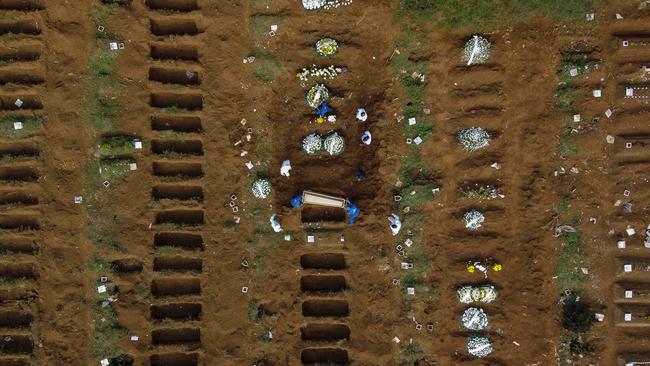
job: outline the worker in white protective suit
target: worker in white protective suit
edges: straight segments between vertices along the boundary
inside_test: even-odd
[[[290,160],[284,160],[281,167],[281,172],[280,172],[282,176],[289,177],[290,175],[290,170],[292,169]]]
[[[273,229],[275,233],[281,232],[282,230],[281,224],[276,220],[276,214],[272,214],[271,219],[270,217],[270,222]]]

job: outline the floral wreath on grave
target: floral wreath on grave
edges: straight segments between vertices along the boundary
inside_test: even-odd
[[[314,155],[319,155],[322,149],[323,145],[323,141],[320,135],[316,133],[311,133],[304,138],[302,142],[302,147],[303,151],[309,155],[316,156]]]
[[[319,107],[322,103],[328,101],[330,97],[329,91],[325,85],[321,84],[315,84],[307,93],[305,99],[306,102],[310,107],[315,108]]]
[[[316,42],[315,46],[317,54],[323,57],[330,57],[337,53],[339,48],[338,42],[331,38],[323,38]]]
[[[323,144],[324,149],[332,156],[339,156],[344,152],[345,148],[345,141],[344,137],[340,135],[336,132],[333,132],[324,139]]]
[[[462,61],[469,66],[475,64],[481,64],[486,62],[489,58],[491,54],[491,43],[487,39],[479,35],[475,35],[465,43],[462,53]]]
[[[272,190],[272,186],[270,180],[266,178],[258,178],[252,183],[251,187],[251,191],[254,197],[260,199],[264,199],[268,198]]]

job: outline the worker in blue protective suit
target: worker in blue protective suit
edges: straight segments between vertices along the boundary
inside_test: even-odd
[[[348,198],[346,201],[346,205],[345,210],[349,217],[349,224],[351,225],[353,224],[355,219],[359,216],[360,212],[359,208],[350,200]]]
[[[302,195],[298,195],[291,199],[290,203],[293,208],[298,208],[302,207],[303,203]]]

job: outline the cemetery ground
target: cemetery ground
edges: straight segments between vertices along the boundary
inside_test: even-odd
[[[0,151],[0,365],[254,365],[636,365],[648,360],[649,289],[647,153],[650,50],[650,7],[639,1],[468,1],[328,1],[330,9],[308,10],[296,0],[204,0],[80,1],[0,0]],[[353,224],[342,224],[346,214],[292,207],[290,201],[307,190],[350,199],[362,212]],[[307,135],[331,136],[334,131],[346,144],[341,154],[308,155],[302,141]],[[319,120],[306,93],[318,83],[327,87],[335,121]],[[314,47],[321,39],[336,39],[339,51],[324,58]],[[273,188],[261,199],[250,188],[260,178]],[[401,218],[401,230],[392,236],[387,217],[394,213]],[[331,79],[308,71],[330,67],[340,70]],[[284,160],[292,162],[290,177],[279,174]],[[269,219],[275,214],[284,231],[275,232]],[[365,130],[373,134],[369,145],[360,140]],[[359,107],[368,112],[366,121],[356,119]],[[480,317],[490,324],[467,325]]]

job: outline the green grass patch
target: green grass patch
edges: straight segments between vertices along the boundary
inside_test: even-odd
[[[248,53],[256,58],[251,69],[252,75],[260,82],[266,84],[270,84],[278,78],[283,75],[284,71],[278,58],[273,54],[260,48],[256,48]]]
[[[90,224],[88,228],[88,235],[90,240],[97,245],[112,250],[117,250],[119,247],[117,236],[121,230],[122,224],[117,216],[109,214],[111,207],[111,202],[107,200],[103,193],[104,188],[101,184],[105,179],[100,170],[100,162],[96,160],[90,160],[85,168],[84,175],[84,198],[83,202],[88,216],[90,220]]]
[[[416,342],[410,342],[402,351],[410,365],[415,365],[416,362],[424,356],[424,352],[420,344]]]
[[[127,335],[127,330],[118,323],[116,310],[110,306],[106,308],[102,308],[99,304],[96,309],[95,318],[93,340],[91,348],[93,355],[96,359],[111,358],[118,356],[124,352],[118,345],[119,339]]]
[[[120,178],[126,175],[130,172],[130,164],[136,162],[132,159],[101,159],[99,162],[99,173],[101,178],[108,181],[112,183],[117,181]]]
[[[562,157],[566,158],[578,155],[579,151],[579,147],[578,146],[575,142],[565,139],[564,140],[564,141],[559,142],[556,146],[556,150],[558,154]]]
[[[95,40],[95,45],[87,63],[87,77],[84,84],[84,104],[85,118],[89,124],[99,131],[109,131],[114,129],[113,119],[119,115],[121,110],[118,99],[121,93],[121,86],[116,77],[116,73],[114,65],[118,52],[109,50],[104,39],[100,38]],[[93,9],[93,15],[98,25],[104,24],[112,7],[108,6],[95,6]]]
[[[93,272],[101,272],[110,271],[112,270],[112,266],[110,262],[98,256],[94,256],[91,263],[90,268]]]
[[[268,207],[258,205],[253,207],[249,216],[254,222],[255,226],[251,238],[247,243],[247,249],[253,258],[250,264],[250,268],[257,278],[264,276],[267,271],[265,260],[267,254],[273,249],[281,244],[284,239],[284,235],[288,232],[282,232],[278,233],[274,232],[270,224],[269,219],[272,213]]]
[[[578,95],[579,91],[578,87],[570,83],[560,83],[554,95],[555,99],[555,105],[558,110],[564,112],[573,114],[575,111],[574,103]]]
[[[179,112],[179,107],[176,105],[172,105],[172,106],[161,108],[161,112],[166,113],[174,114]]]
[[[576,232],[565,232],[560,237],[562,244],[562,248],[556,269],[557,285],[560,290],[570,290],[576,292],[584,290],[588,277],[582,273],[581,268],[586,266],[586,255],[581,248],[582,236],[579,230],[580,220],[580,216],[576,216],[568,223],[578,231]]]
[[[397,204],[397,209],[401,211],[408,206],[412,210],[417,209],[427,202],[433,200],[437,194],[432,190],[439,187],[438,183],[428,170],[428,166],[421,161],[420,155],[416,152],[403,158],[399,174],[401,186],[394,191],[394,195],[400,195],[401,199]]]
[[[593,60],[564,60],[560,65],[557,72],[561,82],[568,83],[578,79],[592,70],[595,69],[600,62]],[[575,68],[579,73],[575,76],[571,76],[571,70]]]
[[[570,197],[565,195],[557,206],[554,207],[554,211],[558,214],[562,214],[567,213],[571,202]]]
[[[130,136],[126,136],[123,135],[119,136],[107,136],[100,138],[100,142],[99,149],[100,154],[107,156],[116,156],[134,153],[136,151],[134,142],[137,138]]]
[[[249,33],[254,37],[260,38],[269,35],[271,25],[279,25],[280,23],[285,17],[284,15],[268,14],[255,14],[249,17]],[[259,1],[265,1],[263,0],[256,0]]]
[[[401,3],[412,3],[411,7],[417,9],[418,5],[425,8],[415,18],[433,19],[434,15],[438,22],[438,26],[446,30],[459,29],[466,29],[472,31],[490,30],[529,20],[536,17],[550,17],[558,21],[570,21],[574,24],[577,23],[582,24],[586,23],[585,14],[591,11],[598,1],[588,0],[575,1],[553,0],[513,0],[509,1],[491,0],[448,0],[442,1],[410,0],[402,0]],[[407,14],[414,14],[413,10]]]
[[[43,124],[43,119],[39,116],[5,114],[0,121],[0,132],[2,136],[12,140],[26,138],[36,135],[42,128]],[[23,128],[18,130],[14,129],[14,122],[22,122]]]

